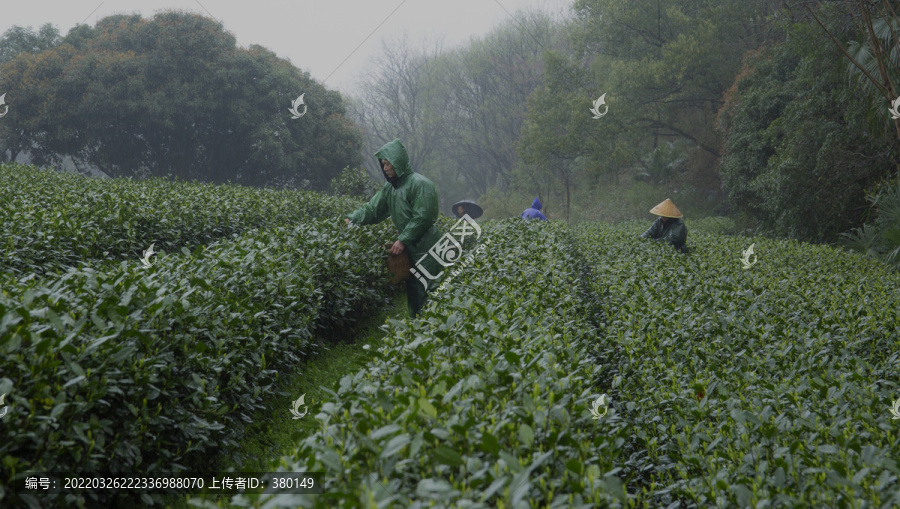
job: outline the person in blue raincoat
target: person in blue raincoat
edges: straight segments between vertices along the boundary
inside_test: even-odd
[[[538,198],[536,197],[533,202],[531,207],[522,212],[521,218],[526,219],[534,219],[547,220],[547,218],[541,213],[542,205]]]

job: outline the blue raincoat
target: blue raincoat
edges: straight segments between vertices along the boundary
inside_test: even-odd
[[[522,213],[521,218],[526,219],[534,219],[547,220],[547,218],[540,212],[542,205],[538,198],[535,198],[531,207],[527,209]]]

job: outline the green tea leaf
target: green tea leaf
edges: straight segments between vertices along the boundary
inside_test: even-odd
[[[455,451],[445,446],[439,446],[434,450],[435,458],[441,463],[452,466],[460,466],[464,464],[462,457]]]

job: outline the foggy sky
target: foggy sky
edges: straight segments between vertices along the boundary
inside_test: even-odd
[[[98,20],[109,15],[139,13],[145,18],[151,18],[157,12],[172,9],[212,16],[234,35],[241,48],[259,43],[321,82],[328,88],[349,92],[363,73],[368,73],[373,60],[381,53],[382,39],[392,40],[405,32],[414,48],[425,42],[433,43],[442,36],[444,48],[456,46],[472,37],[485,35],[494,27],[509,19],[517,10],[536,8],[552,13],[564,14],[573,0],[220,0],[82,0],[28,1],[5,2],[0,11],[0,34],[15,25],[37,29],[45,23],[51,23],[64,35],[77,24],[95,25]]]

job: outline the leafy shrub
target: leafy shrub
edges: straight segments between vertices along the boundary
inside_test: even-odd
[[[888,410],[897,395],[897,334],[900,329],[899,275],[857,254],[790,241],[722,236],[698,227],[693,235],[694,253],[687,258],[668,247],[637,238],[644,224],[584,225],[572,228],[573,242],[560,224],[505,221],[485,226],[489,247],[452,281],[450,289],[435,296],[421,320],[389,321],[387,342],[357,374],[343,378],[332,399],[316,409],[319,427],[278,464],[286,471],[326,471],[326,494],[312,496],[234,497],[231,504],[258,507],[654,507],[852,507],[863,501],[877,508],[900,504],[895,453],[900,443]],[[609,415],[595,422],[587,409],[599,393],[611,395]],[[751,242],[756,244],[757,264],[747,271],[738,260]]]
[[[821,28],[815,24],[797,23],[788,27],[786,41],[762,50],[747,59],[745,69],[738,77],[720,114],[721,125],[725,132],[724,148],[720,166],[723,185],[732,204],[739,210],[752,214],[767,232],[803,240],[821,242],[838,240],[840,233],[861,223],[860,211],[864,201],[864,189],[870,183],[890,174],[896,166],[886,154],[896,153],[894,130],[875,136],[869,134],[865,101],[848,81],[845,71],[845,59],[832,43],[822,43]],[[842,30],[852,27],[852,23],[843,23]],[[840,39],[841,31],[832,30]]]
[[[897,332],[900,328],[900,299],[896,292],[900,277],[870,259],[825,246],[759,238],[725,237],[698,230],[691,234],[694,251],[691,257],[680,256],[673,249],[638,239],[639,229],[584,224],[577,232],[581,251],[593,251],[593,292],[604,306],[597,325],[602,331],[593,354],[594,362],[606,367],[595,380],[601,391],[609,393],[629,434],[621,474],[638,506],[723,507],[852,507],[864,500],[873,507],[890,507],[900,503],[896,457],[899,440],[888,409],[897,396]],[[745,271],[738,258],[754,242],[758,263]]]
[[[615,422],[599,426],[586,408],[595,395],[590,383],[592,373],[598,369],[584,360],[583,353],[597,333],[579,321],[591,305],[578,297],[581,262],[562,225],[509,220],[497,223],[483,223],[486,251],[473,259],[451,283],[449,290],[436,295],[420,320],[388,321],[386,345],[373,354],[368,367],[341,380],[339,390],[318,409],[319,429],[304,440],[292,456],[281,459],[281,468],[290,471],[325,471],[326,494],[232,499],[238,505],[264,507],[385,507],[392,503],[412,507],[440,506],[465,507],[591,507],[621,503],[625,496],[615,465],[624,461],[621,447],[630,431]]]
[[[472,258],[441,294],[433,295],[421,319],[387,322],[385,343],[362,370],[342,379],[330,402],[312,404],[318,427],[272,469],[326,472],[324,495],[234,496],[232,505],[261,507],[633,507],[808,507],[894,506],[900,504],[895,453],[900,443],[888,410],[898,395],[899,274],[859,254],[791,241],[719,235],[729,221],[706,218],[691,229],[692,256],[637,237],[649,223],[566,225],[514,220],[481,223],[484,252]],[[103,270],[73,269],[57,281],[1,276],[0,362],[1,392],[9,392],[11,440],[0,445],[4,471],[109,467],[147,471],[168,469],[219,443],[231,444],[277,370],[308,352],[315,324],[335,323],[364,303],[374,303],[385,272],[372,253],[392,227],[349,229],[322,220],[290,230],[257,231],[180,256],[165,256],[141,279],[124,263]],[[587,410],[601,392],[612,396],[608,415],[596,421]],[[757,264],[744,270],[738,258],[754,242]]]
[[[868,195],[867,199],[876,211],[875,221],[843,235],[846,245],[851,249],[879,259],[896,269],[900,268],[900,177],[884,186],[880,192]]]
[[[641,164],[638,168],[638,172],[635,176],[636,180],[646,179],[658,184],[666,183],[673,179],[678,173],[684,170],[684,166],[688,158],[686,154],[691,144],[686,140],[680,139],[673,142],[663,142],[641,159]]]
[[[333,219],[247,233],[178,254],[161,254],[147,270],[136,260],[69,270],[57,279],[28,277],[17,280],[10,273],[0,274],[0,374],[0,391],[7,393],[10,411],[4,418],[5,439],[0,445],[0,458],[5,466],[0,481],[0,500],[11,495],[10,483],[25,470],[85,472],[97,471],[178,472],[208,452],[224,445],[234,446],[281,369],[291,367],[317,347],[312,341],[316,329],[338,326],[384,300],[388,282],[376,250],[386,233],[384,228],[351,229]]]
[[[332,188],[335,193],[340,196],[347,196],[367,200],[371,198],[382,186],[385,181],[379,182],[374,181],[365,169],[360,167],[346,167],[340,174],[332,180]]]
[[[174,183],[161,179],[138,180],[93,178],[13,164],[0,165],[0,195],[5,201],[0,210],[0,238],[4,239],[0,251],[0,269],[8,269],[21,274],[60,271],[89,259],[137,259],[153,242],[155,250],[177,251],[182,247],[190,248],[256,227],[289,226],[311,219],[335,216],[358,206],[357,200],[325,196],[312,192],[257,189],[234,185],[215,185],[188,183]]]
[[[709,234],[728,235],[735,234],[737,229],[735,221],[731,218],[727,217],[706,217],[698,219],[691,220],[689,224],[689,235],[694,232],[703,232]]]

